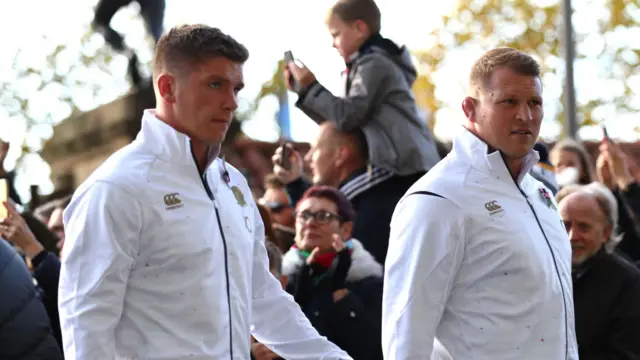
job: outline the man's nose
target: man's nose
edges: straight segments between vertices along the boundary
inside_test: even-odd
[[[229,111],[234,112],[238,107],[238,99],[237,95],[234,91],[230,91],[232,92],[225,94],[224,104],[224,108]]]
[[[528,102],[524,102],[519,105],[517,116],[521,120],[527,122],[529,122],[533,120],[531,106]]]

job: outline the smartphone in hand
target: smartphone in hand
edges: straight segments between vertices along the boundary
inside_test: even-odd
[[[295,59],[291,51],[286,51],[284,54],[285,66],[288,66],[289,63],[294,62],[295,62]],[[289,84],[290,82],[292,88],[295,89],[297,88],[296,80],[290,72],[289,77]]]
[[[5,219],[8,215],[8,213],[6,207],[4,206],[4,202],[8,201],[9,197],[8,188],[8,184],[6,179],[0,179],[0,220]]]
[[[605,126],[603,125],[601,125],[601,126],[603,133],[603,140],[605,140],[610,141],[611,140],[608,134],[608,132]]]
[[[287,142],[286,141],[282,143],[281,164],[281,165],[284,169],[289,170],[291,169],[290,156],[290,150]]]

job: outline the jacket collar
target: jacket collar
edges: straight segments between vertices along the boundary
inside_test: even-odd
[[[144,149],[150,152],[156,157],[170,164],[193,167],[195,171],[199,174],[197,165],[191,149],[191,140],[187,135],[179,132],[163,121],[157,118],[153,109],[146,109],[143,114],[141,128],[136,140]],[[211,160],[207,167],[201,174],[205,174],[210,169],[218,167],[217,155],[218,149],[211,149],[209,155]],[[212,176],[213,187],[217,187],[217,176]]]
[[[464,127],[463,131],[455,138],[453,146],[454,152],[459,156],[466,158],[466,161],[474,168],[499,180],[513,183],[513,178],[508,169],[502,157],[500,151],[490,149],[486,143]],[[523,163],[520,173],[516,181],[519,187],[522,183],[523,179],[536,164],[539,159],[538,152],[532,149],[525,157]]]

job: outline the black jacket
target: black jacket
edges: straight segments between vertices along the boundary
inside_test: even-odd
[[[39,297],[30,274],[23,260],[10,246],[5,240],[0,239],[0,359],[5,360],[63,360],[63,355],[53,335],[48,314]]]
[[[293,248],[283,257],[283,272],[289,279],[286,289],[294,298],[318,333],[345,351],[355,360],[382,360],[381,335],[382,295],[382,268],[360,243],[354,245],[354,254],[350,258],[350,265],[343,270],[348,269],[347,273],[342,272],[342,276],[338,275],[340,265],[321,271],[319,266],[302,265]],[[334,303],[333,295],[334,289],[348,289],[348,294]]]
[[[640,186],[636,181],[628,186],[626,191],[617,189],[613,192],[616,198],[618,205],[619,222],[618,220],[619,232],[623,234],[623,238],[615,250],[621,253],[628,259],[633,262],[640,261]]]
[[[578,269],[574,271],[574,297],[576,334],[580,360],[605,360],[640,359],[640,270],[616,254],[609,254],[602,250],[594,256],[588,260]]]

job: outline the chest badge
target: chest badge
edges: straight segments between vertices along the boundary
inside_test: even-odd
[[[235,198],[237,201],[238,205],[243,206],[243,207],[247,205],[243,194],[241,190],[236,186],[232,186],[231,189],[233,193]]]
[[[542,199],[545,204],[546,205],[551,209],[555,211],[557,210],[556,206],[555,206],[550,193],[544,188],[540,188],[539,190]]]

